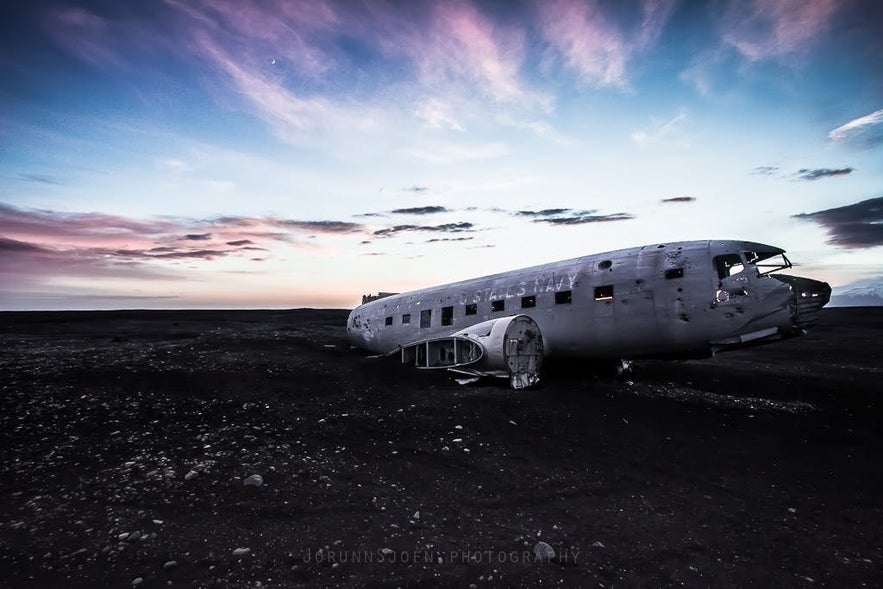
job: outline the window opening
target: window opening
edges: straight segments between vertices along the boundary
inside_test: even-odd
[[[387,326],[391,326],[393,323],[393,317],[391,316],[387,316],[385,319],[385,325]]]
[[[565,291],[559,291],[555,293],[555,304],[568,304],[572,303],[572,291],[567,290]]]
[[[536,296],[532,295],[530,296],[526,296],[521,298],[521,308],[532,308],[536,307]]]
[[[744,271],[744,267],[741,256],[738,254],[727,254],[714,257],[714,265],[717,271],[719,279],[722,279]]]
[[[595,287],[594,292],[594,296],[596,301],[613,300],[614,296],[614,289],[613,285],[605,285],[601,286]]]
[[[411,315],[409,314],[403,314],[402,317],[402,324],[408,324],[410,323]]]
[[[476,315],[477,313],[477,304],[472,303],[474,304],[466,304],[465,307],[465,315]]]
[[[669,269],[665,271],[665,279],[675,279],[684,277],[684,272],[683,268],[672,268],[674,269]]]
[[[491,308],[492,312],[502,312],[505,308],[505,300],[495,300],[491,302]]]
[[[431,324],[431,310],[427,309],[421,311],[420,320],[420,328],[429,328]]]
[[[453,306],[449,306],[441,308],[441,322],[443,326],[448,326],[453,324]]]

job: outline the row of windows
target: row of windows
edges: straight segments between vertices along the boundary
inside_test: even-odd
[[[594,288],[594,298],[598,301],[608,301],[614,298],[614,285],[605,285]],[[453,324],[454,312],[454,306],[441,307],[441,326],[448,326]],[[554,292],[555,305],[572,304],[572,290]],[[428,328],[431,324],[431,308],[420,311],[420,328]],[[521,296],[521,309],[536,308],[536,295]],[[501,312],[505,310],[505,299],[491,301],[491,312]],[[475,303],[471,303],[464,306],[464,316],[477,315],[479,306]],[[405,325],[411,323],[411,313],[402,314],[401,324]],[[393,325],[393,316],[386,316],[384,325],[389,326]]]

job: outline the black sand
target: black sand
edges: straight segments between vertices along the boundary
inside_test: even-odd
[[[570,365],[548,373],[541,389],[514,393],[501,381],[461,387],[445,373],[426,373],[351,351],[343,340],[346,311],[0,313],[0,587],[36,587],[165,586],[483,586],[879,586],[883,580],[883,380],[883,309],[825,309],[815,330],[802,338],[726,354],[707,361],[638,363],[634,373],[617,378],[595,378]],[[557,551],[552,562],[535,562],[533,548],[542,540]],[[261,487],[242,484],[253,473],[264,477]]]

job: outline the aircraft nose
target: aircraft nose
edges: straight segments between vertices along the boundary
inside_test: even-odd
[[[831,289],[830,285],[824,282],[800,277],[793,285],[793,294],[796,307],[793,315],[794,323],[799,327],[806,327],[817,320],[819,311],[830,301]]]
[[[831,288],[828,283],[807,278],[773,273],[773,277],[789,285],[791,289],[789,305],[791,309],[793,325],[798,328],[804,328],[813,323],[817,320],[819,311],[830,301]]]

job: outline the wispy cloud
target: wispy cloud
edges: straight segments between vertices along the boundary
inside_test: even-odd
[[[305,221],[281,219],[270,220],[271,223],[281,227],[293,228],[315,233],[336,234],[345,234],[361,232],[364,228],[363,224],[340,221]]]
[[[623,27],[616,27],[605,13],[600,2],[593,0],[550,0],[537,3],[541,31],[546,41],[568,68],[574,70],[583,81],[592,85],[626,88],[628,84],[626,69],[628,61],[638,52],[653,45],[670,16],[674,2],[669,0],[645,0],[642,4],[642,17],[635,33],[627,34]]]
[[[404,225],[396,225],[392,227],[375,230],[372,234],[377,237],[390,237],[401,233],[414,232],[440,232],[451,233],[470,232],[475,231],[474,224],[469,222],[457,222],[453,223],[448,223],[432,226]]]
[[[183,236],[182,240],[195,241],[206,241],[212,239],[212,233],[203,233],[201,234],[188,234]]]
[[[648,128],[636,131],[631,134],[632,140],[640,145],[649,144],[657,144],[684,147],[690,147],[690,140],[685,134],[683,128],[688,115],[682,111],[670,119],[652,119],[651,124]]]
[[[574,214],[570,216],[539,218],[532,220],[538,223],[545,223],[555,225],[576,225],[609,222],[635,219],[633,215],[626,213],[614,213],[605,215],[587,214]]]
[[[377,30],[374,39],[387,53],[404,56],[414,65],[421,85],[428,88],[471,89],[485,93],[494,100],[504,102],[533,102],[541,99],[521,83],[519,72],[524,59],[524,36],[522,31],[504,26],[501,22],[495,22],[470,2],[464,1],[429,3],[429,15],[419,15],[420,11],[374,10],[375,20],[371,24]],[[432,124],[456,129],[459,125],[451,113],[437,107],[437,103],[423,112],[423,118]]]
[[[424,215],[442,213],[451,212],[446,207],[440,206],[425,206],[421,207],[417,207],[394,209],[389,212],[395,214],[418,215]]]
[[[414,185],[401,189],[406,192],[423,193],[429,191],[429,187],[418,185]]]
[[[659,201],[664,204],[679,203],[686,203],[695,202],[697,199],[691,196],[680,196],[676,197],[664,198]]]
[[[54,176],[39,174],[31,174],[21,174],[19,177],[23,180],[34,183],[53,185],[62,185],[65,183]]]
[[[752,175],[772,175],[778,172],[779,168],[775,166],[759,166],[754,168],[751,172]]]
[[[844,144],[855,145],[863,147],[871,147],[883,143],[883,108],[870,114],[850,121],[836,128],[829,132],[828,137],[833,142]]]
[[[228,256],[239,256],[251,251],[269,251],[259,245],[259,240],[299,247],[308,245],[298,239],[309,234],[342,235],[364,231],[364,225],[340,221],[309,221],[267,216],[263,217],[225,217],[203,220],[164,217],[160,218],[139,219],[95,213],[76,213],[23,209],[0,203],[0,248],[7,252],[0,272],[13,266],[20,271],[24,269],[32,273],[55,272],[66,273],[62,260],[76,261],[71,271],[83,272],[90,266],[100,267],[101,271],[110,274],[113,268],[124,267],[128,273],[139,263],[147,261],[171,261],[183,259],[211,260]],[[41,254],[43,262],[28,267],[19,263],[23,254]]]
[[[850,167],[845,168],[835,169],[822,168],[816,169],[808,169],[804,168],[799,170],[796,175],[799,180],[813,181],[824,178],[847,175],[855,171]]]
[[[433,238],[425,241],[426,243],[449,242],[456,242],[473,240],[475,238],[470,236],[470,237],[443,238]]]
[[[723,11],[723,42],[734,47],[746,58],[753,61],[769,58],[777,58],[803,51],[827,29],[836,11],[845,3],[838,0],[754,0],[747,2],[740,0],[731,0]]]
[[[830,238],[828,243],[846,248],[865,248],[883,245],[883,197],[877,197],[850,205],[809,213],[794,215],[795,218],[815,221],[826,229]]]
[[[568,208],[550,208],[537,211],[529,210],[524,210],[516,211],[514,214],[518,216],[537,217],[542,217],[557,216],[572,211]]]

